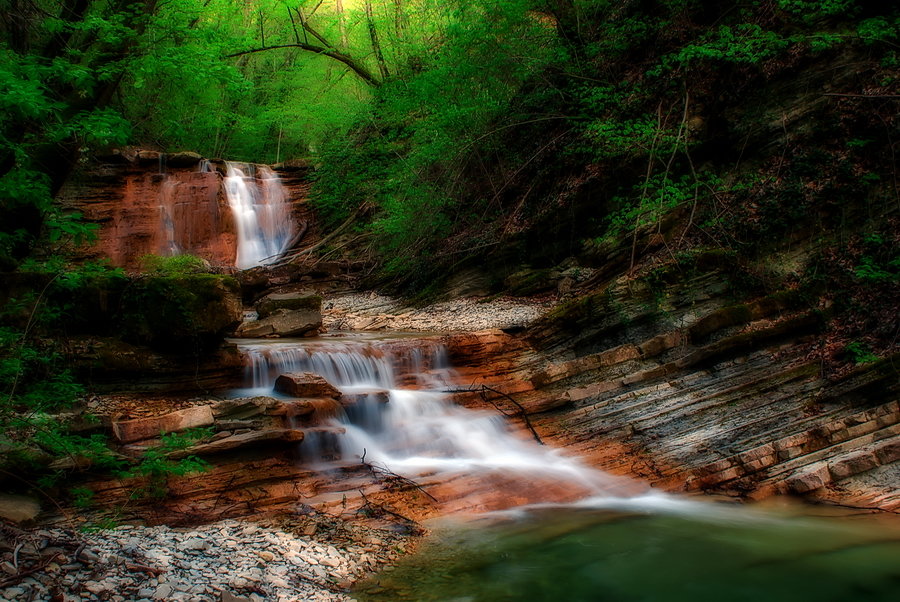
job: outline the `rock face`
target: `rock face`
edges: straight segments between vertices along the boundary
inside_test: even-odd
[[[200,406],[166,414],[158,417],[117,422],[113,422],[113,432],[118,442],[127,443],[158,437],[162,433],[168,433],[180,431],[191,428],[211,426],[214,422],[214,417],[210,406]]]
[[[84,256],[92,258],[109,258],[114,265],[132,268],[140,267],[140,257],[148,254],[169,255],[176,251],[196,254],[216,265],[229,266],[234,264],[237,240],[234,221],[226,199],[221,192],[221,175],[215,171],[199,171],[199,160],[193,165],[185,165],[185,161],[177,160],[177,166],[166,167],[162,173],[158,158],[155,164],[150,160],[123,164],[101,164],[86,173],[84,179],[71,180],[59,194],[66,206],[82,212],[86,220],[100,225],[97,244],[84,250]]]
[[[224,163],[205,161],[198,153],[186,152],[167,154],[151,151],[119,151],[99,158],[83,172],[69,180],[58,195],[66,208],[83,213],[85,221],[99,225],[97,244],[77,250],[84,259],[109,258],[114,265],[129,268],[140,268],[140,257],[148,254],[167,255],[189,253],[202,257],[215,266],[229,267],[235,264],[237,245],[236,224],[222,186]],[[291,203],[293,216],[310,238],[317,234],[306,226],[311,223],[311,211],[305,203],[308,193],[307,169],[286,168],[279,172]]]
[[[0,493],[0,518],[17,523],[25,522],[33,520],[37,517],[41,509],[40,504],[33,498],[25,496]]]

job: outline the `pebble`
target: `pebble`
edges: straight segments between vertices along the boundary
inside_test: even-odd
[[[270,600],[340,602],[352,600],[347,595],[334,591],[334,583],[347,585],[393,559],[392,549],[406,541],[403,536],[362,526],[319,527],[316,541],[304,535],[310,518],[301,518],[302,523],[285,530],[274,526],[227,520],[186,530],[158,526],[152,527],[128,525],[123,528],[78,535],[59,529],[46,530],[47,538],[53,541],[73,541],[71,550],[84,545],[77,562],[61,566],[56,563],[13,586],[0,590],[0,600],[51,599],[53,590],[61,587],[73,592],[65,601],[98,600],[156,602],[163,600],[199,602]],[[157,576],[127,568],[135,563],[162,572]],[[373,548],[372,540],[383,544]]]

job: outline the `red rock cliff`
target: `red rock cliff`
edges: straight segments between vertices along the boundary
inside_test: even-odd
[[[60,193],[60,198],[69,209],[82,212],[86,221],[99,225],[98,240],[93,245],[83,248],[79,254],[85,259],[109,258],[115,266],[138,268],[142,256],[149,254],[166,255],[189,253],[202,257],[215,266],[234,266],[237,240],[234,218],[222,186],[224,164],[217,161],[211,163],[192,153],[168,155],[147,151],[120,153],[99,159],[69,181]],[[303,174],[293,170],[283,179],[288,196],[292,201],[295,219],[308,221],[305,203],[308,187]]]

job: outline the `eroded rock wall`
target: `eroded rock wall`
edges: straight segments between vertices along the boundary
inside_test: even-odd
[[[85,220],[98,226],[98,241],[76,251],[84,259],[108,258],[114,265],[127,268],[140,268],[140,258],[148,254],[165,256],[184,253],[200,256],[219,268],[234,266],[237,249],[236,224],[223,188],[224,162],[206,160],[192,153],[164,154],[148,151],[132,151],[113,154],[95,159],[66,183],[59,196],[65,208],[82,213]],[[308,168],[301,166],[278,166],[277,171],[292,205],[292,213],[304,238],[312,236],[311,210],[305,204],[309,189]]]

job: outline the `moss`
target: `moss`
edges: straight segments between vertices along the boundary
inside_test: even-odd
[[[209,274],[149,277],[134,281],[123,294],[121,317],[119,321],[121,334],[126,340],[163,347],[183,343],[186,339],[197,341],[203,346],[216,340],[239,321],[241,313],[240,286],[233,277]]]

